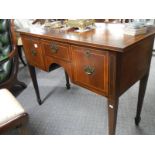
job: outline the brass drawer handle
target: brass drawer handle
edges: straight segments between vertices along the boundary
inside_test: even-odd
[[[51,45],[51,49],[52,51],[50,52],[54,53],[57,53],[59,49],[58,45],[56,43],[52,43]]]
[[[87,75],[90,75],[94,73],[95,69],[95,68],[88,65],[88,66],[85,67],[84,70]]]
[[[38,53],[34,50],[31,50],[31,52],[32,56],[36,56],[37,54]]]

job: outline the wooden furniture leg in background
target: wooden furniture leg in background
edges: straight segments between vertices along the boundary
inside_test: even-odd
[[[143,102],[145,94],[147,83],[149,74],[146,74],[140,81],[139,87],[138,102],[137,107],[137,111],[135,119],[135,124],[138,125],[139,125],[139,123],[141,119],[141,117],[140,116],[143,104]]]
[[[70,89],[69,77],[66,71],[65,72],[66,84],[66,88],[69,89]]]
[[[40,98],[39,87],[38,89],[38,84],[36,76],[35,67],[33,67],[33,66],[28,64],[29,71],[32,79],[33,84],[37,98],[37,100],[40,106],[42,103],[42,102]]]
[[[118,98],[114,99],[112,99],[108,98],[108,115],[109,129],[109,135],[114,135],[115,133],[116,125],[117,117],[118,103],[119,102]]]
[[[22,52],[22,46],[16,46],[18,47],[18,51],[19,57],[24,66],[26,66],[26,64],[24,60],[23,61]]]

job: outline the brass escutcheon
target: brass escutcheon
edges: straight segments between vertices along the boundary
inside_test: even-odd
[[[31,52],[32,56],[36,56],[36,54],[37,54],[35,50],[31,50]]]
[[[59,49],[58,45],[56,43],[52,43],[51,46],[52,51],[50,52],[54,53],[57,53]]]
[[[88,49],[85,53],[85,55],[88,59],[91,55],[91,54],[89,50]]]

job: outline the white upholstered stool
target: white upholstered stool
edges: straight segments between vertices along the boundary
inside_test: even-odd
[[[19,127],[21,131],[21,134],[26,134],[25,131],[26,131],[25,126],[28,120],[28,115],[25,111],[21,105],[11,93],[6,89],[0,89],[0,134],[1,134],[11,128],[14,128]]]

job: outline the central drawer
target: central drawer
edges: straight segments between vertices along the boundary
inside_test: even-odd
[[[73,70],[74,82],[91,90],[95,90],[93,91],[96,92],[100,94],[106,94],[108,90],[108,53],[105,51],[93,49],[86,48],[84,47],[72,46],[72,56]]]
[[[49,41],[45,40],[43,41],[43,45],[44,51],[46,56],[54,57],[62,60],[68,61],[70,60],[69,55],[69,45],[64,43],[62,43],[55,41]]]

